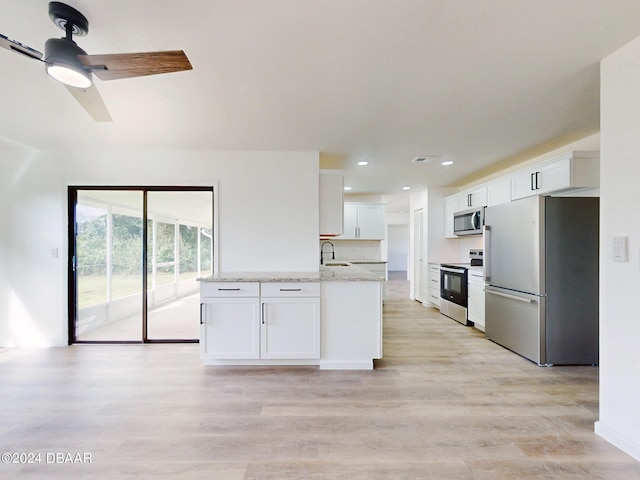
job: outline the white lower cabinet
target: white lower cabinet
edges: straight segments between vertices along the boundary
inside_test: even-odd
[[[469,320],[473,322],[475,327],[483,331],[485,330],[485,305],[484,286],[485,286],[482,272],[475,272],[470,269],[468,279],[468,310],[467,315]]]
[[[201,336],[200,341],[201,357],[208,359],[260,359],[260,298],[203,298],[201,306]]]
[[[320,359],[320,287],[318,282],[273,283],[243,282],[236,283],[220,282],[202,282],[201,287],[201,338],[200,343],[201,357],[205,360],[257,360]]]
[[[440,264],[429,263],[429,303],[438,309],[440,306]]]
[[[272,359],[320,359],[320,299],[276,298],[262,298],[261,358]]]

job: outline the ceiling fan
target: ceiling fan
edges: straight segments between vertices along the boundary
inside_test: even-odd
[[[55,79],[63,83],[70,92],[93,118],[96,122],[108,122],[112,119],[93,81],[93,74],[102,80],[111,80],[182,71],[193,69],[190,62],[183,50],[136,53],[89,55],[73,41],[72,36],[85,36],[88,32],[88,21],[84,15],[72,7],[60,2],[49,2],[49,16],[54,23],[65,32],[65,37],[48,39],[45,44],[44,54],[26,45],[0,34],[0,46],[35,60],[45,63],[47,73]]]

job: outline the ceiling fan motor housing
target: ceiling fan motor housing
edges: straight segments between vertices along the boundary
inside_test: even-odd
[[[86,55],[86,52],[74,42],[65,38],[53,38],[46,41],[44,59],[48,73],[56,79],[72,86],[85,88],[91,85],[91,74],[81,62],[78,58],[78,55]],[[63,69],[68,72],[71,71],[75,73],[76,80],[67,79],[63,80],[54,72],[59,69]]]
[[[77,55],[86,55],[86,52],[74,42],[63,38],[51,38],[46,41],[45,46],[45,54],[44,56],[45,62],[54,61],[68,63],[68,60],[75,60],[79,66],[83,66],[77,58]]]

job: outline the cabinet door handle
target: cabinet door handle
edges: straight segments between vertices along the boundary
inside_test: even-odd
[[[200,324],[202,325],[204,324],[203,317],[203,307],[204,303],[200,303]]]
[[[488,225],[483,226],[484,250],[484,256],[483,279],[485,283],[489,283],[490,279],[491,272],[490,268],[491,250],[491,227]]]
[[[279,290],[282,292],[300,292],[301,290],[301,288],[280,288]]]
[[[240,291],[240,288],[218,288],[218,291]]]
[[[540,172],[536,172],[535,175],[535,182],[536,190],[540,189],[539,180],[539,178]]]
[[[264,301],[261,305],[261,311],[262,323],[264,326],[265,322],[265,304]]]
[[[468,194],[467,197],[467,206],[470,207],[472,206],[472,194]]]
[[[535,173],[531,173],[530,176],[530,188],[531,190],[535,190],[534,177]]]

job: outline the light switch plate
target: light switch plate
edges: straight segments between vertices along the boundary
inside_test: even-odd
[[[613,237],[613,261],[620,262],[628,262],[627,236],[619,236],[617,237]]]

